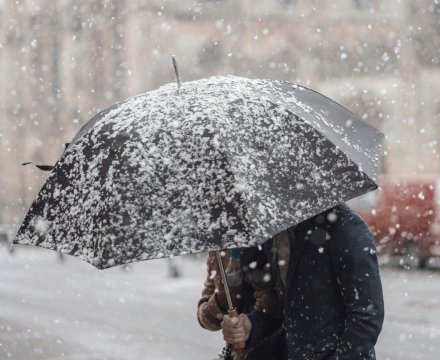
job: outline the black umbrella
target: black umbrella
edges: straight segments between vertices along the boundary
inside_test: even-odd
[[[376,175],[379,151],[383,135],[343,107],[317,92],[288,82],[265,80],[254,80],[230,76],[205,79],[184,83],[178,91],[175,84],[168,84],[154,91],[128,99],[96,115],[77,134],[55,166],[22,223],[14,243],[40,246],[76,256],[101,269],[131,262],[195,252],[260,244],[277,233],[337,204],[377,188]]]

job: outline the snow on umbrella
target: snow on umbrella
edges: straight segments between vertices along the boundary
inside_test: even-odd
[[[175,84],[168,84],[156,90],[126,100],[96,115],[77,134],[55,166],[23,221],[14,243],[40,246],[76,256],[101,269],[131,262],[209,250],[250,246],[262,243],[275,234],[337,204],[377,188],[376,173],[379,151],[383,135],[337,103],[316,92],[288,82],[249,79],[229,76],[209,78],[184,83],[178,91]]]

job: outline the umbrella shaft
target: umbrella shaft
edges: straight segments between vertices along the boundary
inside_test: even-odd
[[[225,291],[228,303],[229,309],[230,310],[234,309],[233,308],[232,300],[231,298],[229,289],[224,268],[222,260],[220,253],[220,251],[216,250],[217,259],[220,271],[222,278]]]

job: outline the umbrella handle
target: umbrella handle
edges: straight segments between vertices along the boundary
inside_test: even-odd
[[[228,311],[228,316],[231,318],[238,318],[239,315],[236,309],[231,309],[229,310]],[[236,350],[243,349],[246,347],[246,343],[245,342],[241,342],[233,345],[234,349]]]

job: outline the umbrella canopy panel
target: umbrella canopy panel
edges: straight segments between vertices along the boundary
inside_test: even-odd
[[[169,84],[149,93],[129,99],[98,114],[80,130],[56,165],[25,218],[14,242],[41,246],[77,256],[99,268],[105,268],[130,262],[223,248],[249,246],[261,243],[275,234],[341,202],[375,189],[374,172],[382,134],[365,124],[341,106],[331,113],[325,108],[313,109],[294,95],[301,90],[322,98],[320,94],[287,83],[231,77],[216,77],[183,84],[178,93],[174,84]],[[344,139],[344,150],[331,136]],[[363,141],[375,145],[366,150],[361,145]],[[341,126],[341,117],[345,123],[348,115],[351,120],[349,125]],[[357,129],[359,121],[362,125],[362,133]]]

